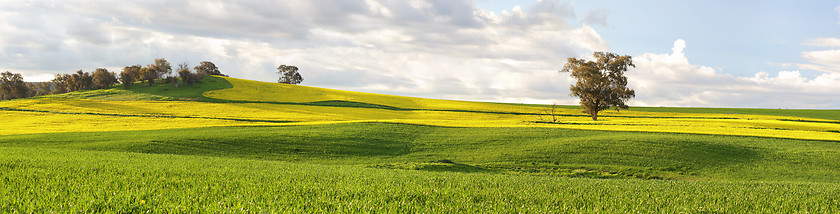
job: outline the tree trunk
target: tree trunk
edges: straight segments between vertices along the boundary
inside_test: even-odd
[[[594,106],[590,112],[591,116],[593,120],[593,121],[597,121],[597,116],[600,110],[600,106],[601,100],[599,99],[595,101],[595,105]]]

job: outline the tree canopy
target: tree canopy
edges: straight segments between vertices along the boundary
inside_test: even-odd
[[[299,74],[298,69],[296,66],[286,65],[281,65],[277,68],[278,70],[277,74],[281,75],[280,76],[278,80],[278,83],[294,84],[300,84],[303,80],[302,76]]]
[[[153,69],[151,69],[147,67],[142,67],[140,70],[141,77],[143,77],[143,80],[147,81],[149,85],[149,86],[153,86],[155,84],[155,80],[159,78],[158,73]]]
[[[227,76],[223,74],[222,74],[218,68],[215,64],[209,61],[201,61],[199,65],[194,67],[195,72],[199,74],[200,75],[212,75]]]
[[[166,59],[162,58],[157,58],[154,63],[147,66],[149,69],[157,73],[157,77],[155,78],[165,78],[172,74],[172,69],[171,65]]]
[[[60,94],[69,92],[70,85],[69,87],[70,75],[68,74],[56,74],[54,79],[51,81],[53,85],[53,88],[51,92],[53,94]]]
[[[70,92],[74,91],[85,90],[93,88],[94,84],[93,77],[87,72],[83,72],[83,70],[79,70],[74,73],[70,75],[68,81],[67,81],[69,89]]]
[[[115,73],[113,72],[109,72],[107,69],[103,68],[98,68],[93,72],[92,76],[93,84],[96,88],[101,89],[107,88],[112,86],[118,83],[118,80]]]
[[[9,100],[14,99],[23,98],[27,97],[28,92],[28,88],[25,83],[21,74],[19,73],[12,73],[8,71],[0,73],[0,100]]]
[[[173,83],[177,88],[179,77],[186,85],[192,85],[208,75],[219,75],[224,76],[212,62],[204,61],[200,65],[195,67],[196,72],[190,71],[187,63],[179,64],[177,69],[174,73],[171,65],[165,58],[156,58],[153,64],[145,66],[137,65],[125,66],[120,73],[110,72],[104,68],[98,68],[90,73],[79,70],[74,73],[66,74],[56,74],[53,80],[44,82],[25,82],[19,73],[4,72],[0,74],[0,100],[6,100],[53,94],[59,94],[83,90],[108,88],[120,83],[128,90],[136,81],[146,81],[150,86],[154,86],[156,82],[166,84]]]
[[[584,111],[583,112],[589,114],[593,120],[597,120],[598,112],[612,107],[617,110],[629,108],[625,103],[631,98],[635,97],[635,91],[626,87],[628,82],[624,74],[630,67],[634,67],[631,56],[627,55],[621,56],[613,53],[603,52],[594,52],[595,61],[589,61],[584,59],[568,58],[564,68],[559,72],[568,72],[578,81],[570,87],[571,96],[580,97],[580,104]]]
[[[199,74],[193,73],[189,70],[189,66],[186,62],[178,65],[178,68],[177,73],[184,83],[188,85],[192,85],[198,80],[201,75]],[[177,88],[177,83],[176,86]]]
[[[130,66],[125,66],[120,74],[120,80],[122,83],[125,89],[127,89],[132,86],[135,81],[143,79],[141,75],[141,70],[142,66],[138,65],[134,65]]]

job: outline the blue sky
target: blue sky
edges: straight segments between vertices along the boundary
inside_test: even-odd
[[[692,47],[685,52],[693,63],[719,68],[729,73],[741,75],[751,75],[757,72],[784,70],[784,64],[800,64],[805,62],[799,54],[804,51],[820,49],[806,45],[806,41],[820,37],[840,37],[840,29],[836,8],[840,3],[833,1],[671,1],[664,0],[652,1],[624,1],[588,0],[571,2],[579,19],[583,19],[588,13],[597,12],[605,13],[606,25],[590,24],[610,45],[611,51],[623,54],[638,55],[647,52],[663,52],[671,49],[673,40],[682,38]],[[509,11],[516,6],[526,8],[538,2],[534,0],[498,1],[480,0],[476,2],[479,7],[500,13],[505,10]],[[819,72],[813,71],[802,71],[812,78]]]
[[[596,50],[632,55],[636,67],[628,72],[629,84],[638,93],[629,105],[656,106],[794,108],[840,108],[840,24],[840,3],[831,1],[618,1],[596,0],[581,1],[525,0],[496,1],[486,0],[264,0],[221,1],[209,0],[177,1],[99,1],[95,0],[37,1],[9,0],[0,5],[0,70],[21,73],[28,81],[47,81],[55,74],[106,68],[117,73],[126,65],[146,65],[161,57],[175,64],[184,62],[194,65],[206,60],[213,61],[225,73],[233,77],[270,82],[277,81],[276,67],[282,64],[299,66],[305,85],[368,92],[434,98],[503,102],[576,104],[578,99],[568,96],[572,78],[558,72],[568,57],[589,58]]]

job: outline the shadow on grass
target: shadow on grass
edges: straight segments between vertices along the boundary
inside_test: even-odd
[[[101,116],[124,117],[134,117],[157,118],[177,118],[200,119],[206,119],[225,120],[229,121],[250,122],[257,122],[280,123],[284,123],[297,122],[299,121],[276,120],[247,119],[241,118],[231,118],[213,117],[191,116],[162,115],[138,114],[121,114],[101,113],[79,112],[65,112],[49,111],[41,110],[21,109],[4,107],[0,107],[0,111],[9,111],[32,112],[53,114],[76,115],[88,115]]]
[[[233,85],[228,81],[223,78],[216,76],[207,76],[198,83],[191,85],[183,85],[183,84],[176,88],[173,84],[158,84],[150,86],[140,83],[142,82],[135,83],[135,85],[125,90],[137,93],[150,94],[160,96],[173,98],[179,100],[203,100],[208,98],[203,96],[203,93],[210,91],[233,88]]]
[[[375,168],[392,169],[415,170],[427,171],[444,172],[478,173],[496,173],[501,171],[497,170],[489,169],[462,163],[457,163],[447,159],[425,162],[392,163],[384,164],[370,165],[369,167]]]

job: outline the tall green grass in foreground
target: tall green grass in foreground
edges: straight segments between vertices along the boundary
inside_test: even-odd
[[[162,213],[183,212],[318,212],[338,213],[359,212],[555,212],[664,212],[806,213],[830,213],[840,211],[840,185],[835,183],[724,181],[703,182],[625,179],[599,179],[471,173],[433,172],[368,168],[340,165],[322,165],[214,157],[34,148],[3,148],[0,152],[0,212],[143,212],[150,211]]]

